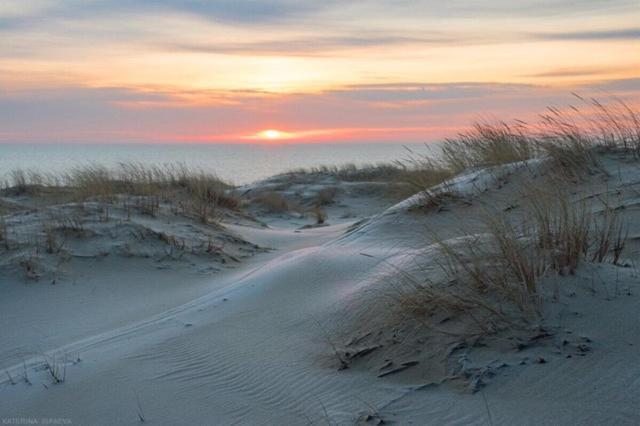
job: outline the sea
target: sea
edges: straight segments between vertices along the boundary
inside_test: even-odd
[[[251,144],[239,143],[217,144],[149,144],[96,144],[0,143],[0,182],[13,170],[20,169],[49,173],[62,173],[81,166],[96,164],[112,167],[122,162],[133,162],[145,165],[157,165],[181,163],[189,167],[213,173],[230,183],[238,185],[246,184],[294,169],[348,164],[362,165],[405,160],[413,155],[410,151],[420,153],[430,151],[425,144],[378,143],[323,143]]]

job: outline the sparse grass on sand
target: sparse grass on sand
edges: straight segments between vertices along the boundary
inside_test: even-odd
[[[292,176],[299,175],[317,175],[332,176],[343,181],[354,182],[374,182],[378,181],[387,182],[391,180],[401,180],[407,171],[407,168],[400,164],[390,163],[385,163],[358,165],[351,163],[346,164],[327,166],[326,165],[314,167],[306,169],[302,168],[292,170],[284,174]]]
[[[607,207],[594,208],[581,201],[574,202],[568,191],[545,191],[539,188],[527,194],[527,205],[523,206],[520,215],[510,216],[501,211],[487,210],[481,219],[483,231],[465,232],[459,237],[451,239],[440,239],[435,231],[430,230],[425,233],[425,239],[433,249],[428,251],[428,257],[418,262],[418,270],[430,271],[421,279],[412,273],[399,272],[398,279],[402,284],[394,287],[393,297],[403,318],[407,315],[417,320],[418,326],[433,332],[457,336],[462,340],[492,335],[504,331],[511,333],[534,333],[544,322],[545,303],[556,297],[558,281],[555,277],[575,275],[583,265],[590,263],[609,263],[618,266],[625,246],[627,226],[617,210]]]
[[[430,232],[426,239],[429,245],[436,244],[439,252],[443,280],[422,282],[410,279],[409,290],[401,294],[400,301],[403,308],[422,317],[436,310],[474,317],[473,326],[464,333],[483,334],[514,326],[529,326],[540,319],[542,302],[549,289],[544,288],[545,280],[552,275],[573,275],[582,264],[589,262],[619,264],[627,236],[625,224],[618,209],[611,208],[603,199],[588,203],[575,197],[575,185],[584,175],[599,170],[598,153],[622,153],[638,159],[640,150],[640,124],[637,113],[620,101],[610,108],[592,99],[589,113],[573,108],[568,113],[553,109],[543,116],[541,125],[530,126],[520,123],[515,128],[503,123],[494,126],[478,125],[470,132],[445,142],[442,162],[452,170],[458,171],[522,161],[536,157],[546,158],[549,176],[524,190],[520,216],[500,210],[487,209],[481,221],[485,232],[468,232],[453,240],[441,240],[435,232]]]
[[[281,193],[274,191],[265,191],[258,194],[257,196],[253,198],[253,202],[256,203],[266,210],[269,213],[273,213],[280,214],[288,212],[293,209],[294,206]]]
[[[450,169],[454,174],[473,168],[486,167],[527,160],[536,155],[537,147],[532,137],[528,133],[526,127],[521,124],[512,125],[501,122],[497,124],[483,123],[476,123],[471,130],[461,133],[455,138],[445,140],[442,149],[442,162],[445,169]]]
[[[330,176],[343,181],[360,182],[380,182],[406,185],[394,189],[403,198],[416,192],[423,192],[426,206],[441,206],[441,193],[432,193],[433,188],[447,181],[454,176],[465,172],[512,163],[522,163],[535,158],[544,159],[547,165],[547,172],[556,175],[559,179],[574,181],[598,170],[599,166],[596,153],[601,152],[621,152],[630,154],[635,158],[640,158],[640,114],[623,101],[615,99],[606,105],[595,99],[585,99],[577,96],[580,107],[572,106],[563,110],[549,106],[534,124],[515,119],[514,123],[500,122],[482,122],[474,124],[471,129],[443,142],[439,152],[431,150],[426,154],[409,151],[406,159],[402,161],[358,166],[353,164],[338,166],[324,166],[307,169],[298,169],[285,174],[293,179],[311,181],[320,176]],[[456,195],[450,193],[447,199]]]
[[[32,171],[14,170],[4,184],[4,193],[11,195],[38,195],[52,203],[79,202],[92,200],[109,203],[116,202],[121,196],[136,197],[136,206],[141,212],[153,216],[157,213],[160,203],[164,201],[176,204],[183,213],[195,216],[204,223],[215,218],[216,208],[221,207],[235,210],[239,205],[239,200],[226,192],[231,186],[212,174],[197,170],[190,169],[181,164],[169,164],[162,166],[147,166],[137,163],[121,163],[112,169],[101,165],[92,165],[76,168],[67,173],[55,174],[45,174]]]
[[[79,167],[65,174],[44,174],[17,170],[10,174],[0,190],[0,195],[8,207],[0,214],[0,249],[8,255],[1,259],[0,266],[13,273],[21,273],[29,280],[49,279],[53,282],[64,273],[75,254],[82,256],[104,256],[109,255],[151,257],[156,260],[177,259],[185,255],[210,257],[221,263],[235,260],[233,243],[228,250],[223,250],[225,238],[233,238],[219,225],[221,218],[244,214],[239,211],[240,200],[226,191],[232,187],[211,174],[176,164],[162,166],[145,166],[135,163],[123,163],[112,168],[96,165]],[[120,238],[121,244],[106,243],[105,238]],[[172,224],[176,218],[189,226],[177,227]],[[159,237],[141,242],[147,234]],[[91,245],[90,255],[81,251]],[[129,229],[129,233],[121,233],[120,229]],[[242,240],[232,240],[244,245]]]
[[[445,165],[429,156],[419,155],[412,151],[408,150],[407,159],[390,163],[367,164],[363,165],[348,164],[336,166],[322,166],[305,169],[296,169],[284,174],[292,177],[301,176],[331,176],[346,182],[384,182],[407,183],[412,185],[416,188],[423,188],[429,185],[434,185],[451,176],[451,172]]]
[[[472,130],[461,134],[456,138],[446,140],[443,146],[443,160],[445,165],[456,173],[473,168],[492,166],[527,160],[536,157],[546,157],[559,169],[569,177],[574,177],[597,166],[595,151],[614,151],[630,153],[637,159],[640,155],[640,114],[623,101],[615,99],[606,105],[595,99],[585,99],[576,95],[582,107],[571,106],[563,110],[550,106],[540,117],[539,122],[531,124],[518,120],[511,124],[500,122],[496,124],[482,123],[475,124]]]

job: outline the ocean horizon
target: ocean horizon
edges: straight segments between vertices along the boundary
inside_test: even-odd
[[[64,173],[76,167],[98,164],[110,167],[123,162],[133,162],[145,165],[156,165],[182,163],[189,167],[210,172],[233,184],[242,185],[295,169],[326,165],[330,166],[349,164],[362,165],[406,160],[410,155],[410,151],[425,153],[429,151],[425,143],[410,143],[351,142],[347,143],[289,143],[285,144],[243,143],[220,143],[212,144],[190,143],[121,143],[117,144],[93,143],[0,143],[0,179],[4,179],[10,172],[17,169],[30,170],[46,173]]]

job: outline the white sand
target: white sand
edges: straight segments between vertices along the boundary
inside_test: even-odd
[[[483,208],[509,205],[517,201],[520,185],[536,178],[537,168],[519,167],[488,180],[467,195],[473,202],[452,202],[443,212],[413,212],[408,201],[383,211],[385,200],[380,194],[352,191],[358,185],[331,181],[340,191],[335,203],[327,207],[329,226],[300,230],[311,218],[277,215],[258,217],[268,228],[241,218],[225,218],[225,228],[209,231],[216,237],[234,236],[224,248],[229,256],[240,257],[242,246],[251,250],[238,262],[225,262],[196,252],[185,259],[159,259],[166,247],[141,244],[127,257],[112,246],[127,242],[125,236],[109,239],[109,256],[98,256],[107,239],[89,238],[93,245],[73,247],[74,254],[92,253],[90,258],[76,257],[53,286],[45,277],[37,282],[25,282],[4,253],[0,279],[2,327],[0,338],[0,370],[7,373],[0,385],[0,418],[68,418],[75,424],[137,424],[141,415],[149,424],[342,424],[390,422],[409,424],[640,424],[640,292],[637,270],[602,264],[584,266],[575,277],[559,277],[561,297],[545,311],[545,321],[554,330],[553,336],[519,351],[508,344],[447,348],[448,338],[434,336],[422,330],[405,330],[393,315],[393,286],[398,284],[398,268],[407,269],[431,254],[425,225],[447,240],[477,228],[477,218]],[[638,164],[609,158],[604,161],[612,177],[597,176],[580,186],[581,192],[610,194],[624,209],[631,228],[625,259],[638,259],[640,235],[640,176]],[[182,232],[195,224],[133,218],[132,225],[167,232]],[[342,370],[335,352],[344,355],[380,345]],[[389,359],[396,366],[417,361],[402,372],[379,378],[380,368]],[[66,372],[64,383],[54,384],[44,360]],[[486,384],[473,394],[467,386],[475,380]],[[23,216],[10,218],[22,222],[26,233],[31,219]],[[306,198],[303,187],[292,192]],[[86,225],[97,232],[101,224]],[[193,238],[205,231],[201,229],[189,235]],[[149,258],[138,254],[150,249]]]

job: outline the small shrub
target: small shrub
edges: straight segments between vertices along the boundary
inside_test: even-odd
[[[315,201],[315,205],[320,206],[330,205],[335,202],[335,198],[338,191],[336,187],[329,187],[321,189],[317,194]]]
[[[273,191],[267,191],[259,194],[253,201],[257,203],[263,207],[267,212],[272,213],[284,213],[290,211],[290,205],[286,198],[281,194],[277,192]]]
[[[315,206],[311,211],[316,220],[316,224],[320,225],[325,223],[327,216],[326,212],[319,206]]]

